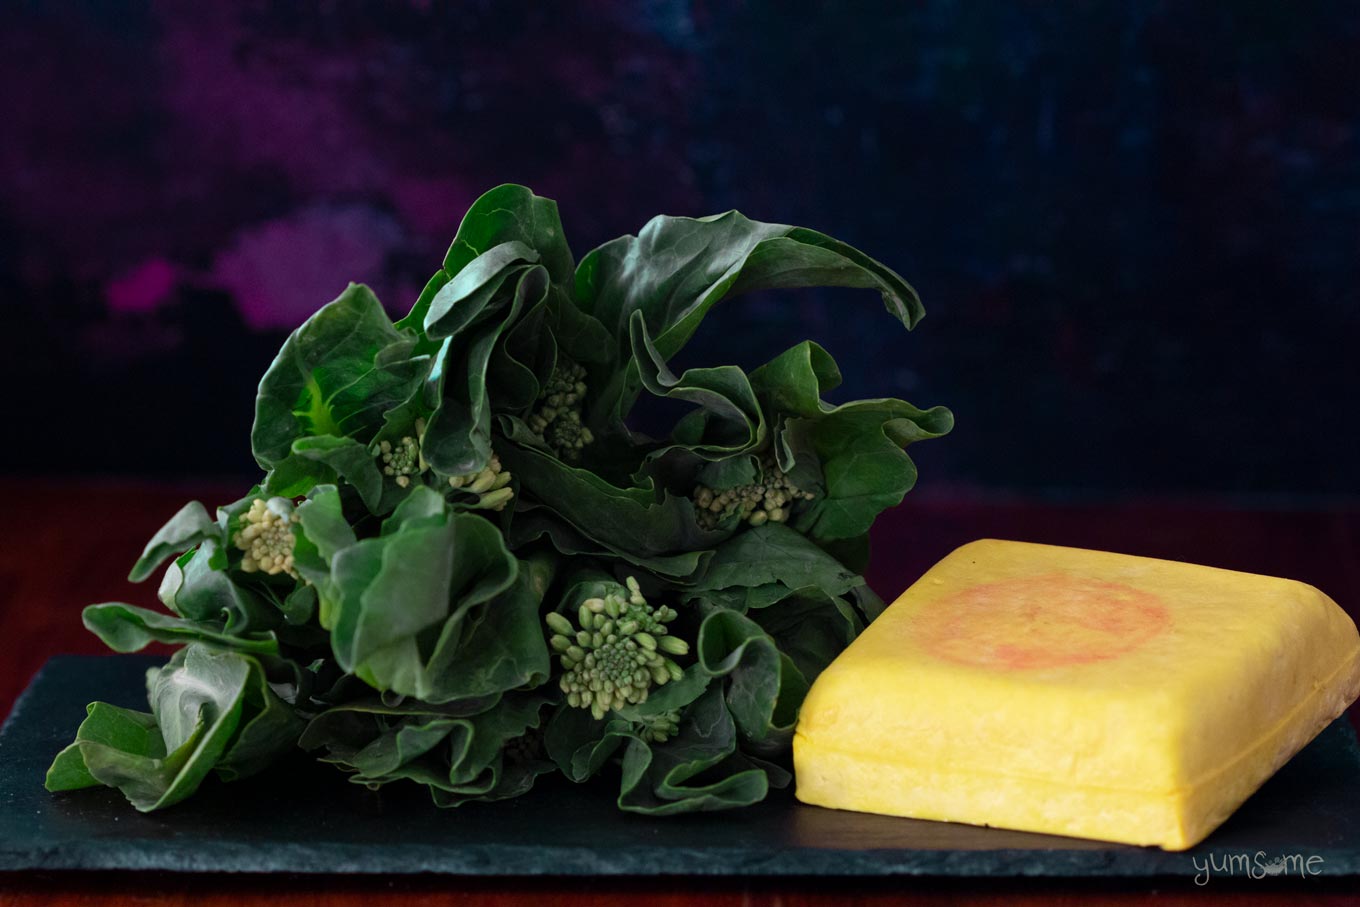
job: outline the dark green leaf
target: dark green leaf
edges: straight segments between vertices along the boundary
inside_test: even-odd
[[[76,740],[58,754],[47,774],[45,785],[49,791],[71,790],[100,785],[105,783],[93,775],[86,764],[84,752],[98,748],[106,748],[114,752],[135,753],[154,758],[164,757],[164,746],[151,715],[117,707],[101,702],[95,702],[87,706],[87,717],[78,728]],[[103,761],[97,755],[96,762]]]
[[[550,655],[538,618],[540,606],[553,573],[552,559],[537,555],[522,562],[514,584],[482,605],[480,617],[455,647],[452,636],[434,651],[426,670],[430,678],[431,699],[438,701],[452,697],[483,696],[519,688],[537,687],[547,681],[550,668]]]
[[[694,586],[697,592],[735,587],[755,587],[771,583],[779,583],[788,588],[817,587],[832,595],[840,595],[864,583],[863,579],[812,543],[804,536],[781,523],[767,523],[757,527],[746,528],[718,547],[703,576]]]
[[[45,775],[45,788],[54,792],[99,786],[99,782],[91,775],[85,765],[78,742],[73,742],[58,753]]]
[[[245,692],[252,670],[259,671],[258,665],[244,656],[191,646],[164,668],[150,672],[148,680],[151,715],[95,703],[89,709],[89,715],[78,731],[76,744],[88,775],[103,785],[118,788],[140,812],[167,807],[191,795],[223,756],[241,722],[246,699]],[[71,783],[81,780],[71,769],[71,756],[64,756],[60,763],[67,773],[54,781]]]
[[[689,402],[701,408],[705,415],[700,436],[683,438],[684,444],[692,453],[710,459],[717,459],[759,448],[765,444],[767,429],[765,419],[747,376],[736,366],[688,369],[680,376],[673,375],[651,339],[642,311],[635,311],[630,322],[633,358],[637,365],[643,386],[654,395]]]
[[[757,460],[751,455],[738,455],[707,463],[697,477],[697,482],[717,491],[720,491],[754,483],[760,474]]]
[[[220,527],[199,501],[193,501],[187,504],[159,530],[147,544],[143,553],[130,572],[129,581],[140,582],[150,575],[166,558],[175,556],[207,539],[221,539]]]
[[[923,411],[900,400],[882,399],[850,402],[817,419],[789,419],[786,430],[795,442],[813,448],[822,463],[826,493],[795,517],[794,528],[822,539],[843,539],[864,535],[880,512],[898,504],[915,483],[918,472],[903,448],[916,441],[940,437],[952,428],[953,418],[949,411],[939,407]]]
[[[426,357],[411,358],[417,337],[394,327],[369,288],[352,283],[336,300],[323,307],[290,336],[259,385],[251,446],[260,465],[269,470],[290,456],[296,439],[325,435],[352,438],[366,445],[383,424],[385,412],[406,402],[419,388],[431,365]],[[334,471],[317,462],[317,484],[334,480]],[[293,475],[290,484],[300,481]]]
[[[160,590],[160,598],[169,609],[190,621],[201,622],[220,622],[224,634],[246,636],[275,629],[280,623],[280,613],[256,593],[238,584],[220,563],[214,541],[204,541],[199,548],[178,560],[169,570]]]
[[[606,722],[594,719],[589,710],[569,706],[564,703],[559,705],[547,723],[544,742],[549,757],[568,778],[575,782],[584,781],[607,762],[609,756],[618,745],[617,739],[611,738],[602,756],[596,760],[591,757],[591,752],[603,739]],[[584,752],[578,765],[577,754]]]
[[[684,554],[709,547],[724,534],[700,530],[695,523],[691,501],[652,487],[638,486],[623,488],[612,484],[590,470],[567,465],[551,455],[507,444],[500,457],[527,491],[578,531],[605,547],[630,551],[639,556],[646,557]]]
[[[331,710],[311,722],[303,741],[308,748],[327,747],[327,760],[357,771],[353,781],[374,787],[405,778],[429,786],[439,806],[455,806],[470,800],[495,799],[524,792],[549,764],[518,766],[506,778],[507,760],[502,754],[507,742],[539,728],[542,711],[549,698],[541,692],[515,693],[496,700],[471,700],[446,707],[410,706],[391,707],[374,704],[356,704]]]
[[[576,271],[576,299],[583,310],[600,321],[615,336],[621,360],[628,359],[629,324],[634,312],[642,312],[661,358],[668,361],[690,338],[710,308],[723,299],[754,290],[783,287],[842,286],[878,289],[887,310],[905,326],[913,327],[925,313],[915,292],[898,274],[852,248],[815,231],[784,225],[758,223],[734,211],[705,218],[655,217],[635,236],[620,237],[590,252]],[[620,419],[627,413],[637,389],[635,368],[621,373],[598,406]]]
[[[508,286],[512,288],[525,273],[533,269],[539,258],[538,253],[523,243],[511,241],[494,246],[470,262],[436,293],[426,314],[424,328],[428,337],[436,339],[456,336],[498,309],[511,293],[502,291]]]
[[[564,234],[555,202],[535,195],[523,185],[505,184],[492,189],[482,195],[466,213],[444,262],[444,272],[456,276],[472,261],[498,244],[509,242],[520,242],[539,254],[554,283],[569,285],[573,279],[573,262]]]
[[[733,611],[713,611],[702,623],[696,648],[700,666],[711,675],[727,677],[725,697],[733,719],[745,738],[754,743],[769,742],[771,749],[782,747],[791,737],[798,709],[808,689],[807,681],[769,635],[755,622]]]
[[[180,644],[198,642],[209,646],[262,654],[278,654],[278,644],[272,633],[238,636],[226,633],[220,622],[187,620],[120,603],[107,603],[88,606],[83,612],[83,624],[115,652],[135,652],[153,642]]]
[[[566,555],[620,560],[655,575],[681,580],[698,573],[714,552],[707,550],[692,551],[674,555],[641,555],[626,547],[610,547],[590,540],[541,505],[526,504],[515,515],[508,534],[508,542],[513,550],[545,537],[559,553]]]
[[[657,816],[725,809],[749,805],[764,799],[768,791],[768,778],[761,769],[745,767],[750,763],[739,764],[732,772],[721,768],[737,753],[735,727],[719,690],[713,688],[696,702],[686,715],[677,737],[663,744],[649,745],[635,737],[628,739],[623,758],[619,807],[625,811]]]
[[[862,630],[864,625],[855,609],[845,599],[813,587],[792,592],[780,600],[777,607],[766,607],[751,611],[748,616],[762,627],[775,641],[781,653],[791,659],[801,675],[811,683]]]
[[[296,568],[305,579],[319,585],[329,578],[330,563],[338,552],[356,543],[357,539],[352,528],[346,520],[338,490],[332,485],[315,487],[307,500],[298,505],[295,511],[298,517],[297,539],[294,551]]]
[[[225,781],[232,781],[258,774],[294,748],[306,723],[292,707],[277,695],[259,662],[252,659],[247,662],[250,670],[245,686],[241,721],[236,734],[215,767],[216,774]]]
[[[953,428],[953,415],[942,406],[924,410],[897,399],[871,399],[833,406],[824,402],[820,396],[840,383],[840,373],[826,350],[809,341],[797,345],[751,374],[751,383],[767,412],[780,414],[783,427],[780,433],[781,449],[799,461],[805,452],[821,466],[820,496],[795,519],[795,528],[825,541],[862,536],[882,510],[897,504],[916,481],[916,468],[903,448],[916,441],[940,437]]]
[[[413,355],[431,354],[437,347],[438,343],[423,337],[424,323],[430,306],[438,292],[451,281],[451,276],[442,268],[432,276],[423,289],[413,307],[407,316],[395,323],[394,327],[399,331],[410,331],[422,336],[413,351]]]
[[[662,686],[654,689],[643,703],[636,705],[629,705],[615,710],[618,715],[629,721],[637,721],[656,716],[668,711],[684,709],[697,699],[708,687],[714,676],[695,663],[686,669],[681,679],[669,682]]]
[[[547,291],[547,271],[540,267],[518,269],[502,298],[482,303],[497,308],[497,319],[485,327],[476,328],[464,337],[450,337],[439,353],[437,377],[438,405],[429,418],[423,442],[423,453],[433,468],[446,475],[462,475],[483,469],[491,457],[491,420],[492,402],[488,392],[487,375],[492,354],[506,327],[523,310],[542,302]],[[461,275],[444,289],[454,290],[462,279]],[[431,318],[438,311],[432,307]]]
[[[351,438],[332,435],[319,435],[299,438],[293,441],[290,454],[276,463],[266,479],[265,489],[268,494],[291,498],[308,494],[318,485],[334,483],[338,479],[348,482],[354,487],[370,510],[378,510],[383,488],[382,475],[374,453],[366,446]]]
[[[494,599],[515,582],[519,566],[495,526],[480,516],[452,512],[436,492],[420,486],[398,507],[378,538],[364,540],[337,552],[332,560],[332,579],[337,598],[333,606],[323,599],[322,622],[331,632],[336,661],[375,688],[438,703],[472,695],[458,685],[491,678],[537,673],[541,665],[522,647],[523,639],[505,641],[516,654],[513,660],[498,650],[498,662],[464,674],[455,656],[478,622],[485,619]],[[532,583],[501,601],[502,606],[519,609]]]

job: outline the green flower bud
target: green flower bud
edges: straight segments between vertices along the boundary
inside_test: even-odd
[[[506,487],[502,487],[481,495],[474,506],[477,509],[498,511],[503,510],[514,495],[513,489]]]
[[[561,458],[573,462],[579,460],[582,448],[594,441],[593,433],[582,423],[581,412],[587,390],[585,368],[563,356],[558,362],[552,375],[541,390],[538,408],[525,419],[528,426],[551,449]]]
[[[688,653],[689,644],[669,635],[665,624],[678,616],[674,608],[648,606],[635,578],[629,577],[626,588],[583,600],[578,607],[576,626],[557,611],[545,618],[554,634],[549,643],[561,654],[560,662],[564,672],[559,683],[572,707],[588,708],[599,718],[617,708],[646,701],[651,688],[674,680],[680,669],[657,651],[679,654]]]
[[[680,721],[680,712],[676,710],[669,710],[659,714],[641,719],[638,723],[638,733],[645,741],[657,743],[664,743],[678,732]]]
[[[666,653],[679,656],[685,655],[689,653],[689,646],[686,641],[672,636],[666,636],[657,641],[657,648]]]
[[[512,474],[503,468],[498,456],[493,453],[486,467],[471,473],[448,477],[448,483],[452,489],[476,496],[475,502],[470,505],[473,509],[479,509],[501,511],[513,497],[513,490],[508,487],[512,479]]]
[[[497,478],[497,475],[489,469],[484,469],[476,476],[471,484],[467,486],[467,490],[471,493],[479,495],[490,490]]]

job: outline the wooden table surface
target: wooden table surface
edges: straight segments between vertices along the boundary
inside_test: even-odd
[[[668,905],[981,904],[1011,903],[1057,905],[1098,901],[1119,904],[1356,904],[1356,887],[1339,880],[1219,880],[1197,888],[1189,871],[1184,878],[1129,882],[963,882],[945,879],[843,880],[553,879],[218,876],[118,873],[0,874],[0,905],[101,904],[115,905],[392,904],[414,905],[610,905],[643,902]],[[889,600],[949,550],[975,538],[997,537],[1113,550],[1296,578],[1317,585],[1355,616],[1360,605],[1360,507],[1266,510],[1212,502],[1144,501],[1098,504],[1059,504],[938,489],[915,492],[876,525],[870,584]],[[239,484],[0,479],[0,643],[0,717],[48,656],[61,653],[101,653],[102,645],[80,627],[79,609],[92,602],[118,600],[155,608],[155,583],[129,585],[125,575],[146,540],[186,500],[197,497],[210,506],[239,496]]]

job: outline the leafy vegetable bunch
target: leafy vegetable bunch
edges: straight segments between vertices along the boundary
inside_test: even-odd
[[[439,806],[518,796],[554,770],[579,783],[605,772],[617,780],[620,809],[658,815],[750,805],[791,780],[786,753],[808,684],[883,607],[862,578],[874,517],[900,501],[917,476],[905,446],[950,431],[952,414],[891,399],[825,403],[841,375],[823,347],[804,341],[749,374],[733,364],[674,371],[668,365],[717,302],[752,290],[817,285],[876,289],[892,317],[910,329],[924,314],[916,293],[895,272],[847,245],[808,229],[752,221],[735,212],[695,219],[663,216],[573,262],[554,203],[511,184],[485,193],[468,212],[444,261],[407,316],[393,323],[368,287],[353,284],[291,334],[259,385],[251,444],[265,477],[241,499],[212,513],[192,502],[153,537],[130,577],[142,581],[169,558],[158,595],[168,614],[113,602],[86,608],[84,624],[119,653],[157,642],[184,646],[147,678],[149,714],[97,702],[47,775],[51,790],[112,785],[144,812],[188,798],[211,772],[228,781],[250,776],[301,746],[373,789],[403,779],[427,786]],[[657,397],[682,404],[667,438],[653,439],[628,426],[636,404]]]

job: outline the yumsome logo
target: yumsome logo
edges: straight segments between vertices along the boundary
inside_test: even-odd
[[[1197,886],[1206,886],[1214,875],[1230,876],[1243,876],[1253,879],[1261,879],[1271,876],[1296,876],[1303,878],[1322,874],[1324,859],[1317,855],[1289,854],[1268,854],[1264,851],[1257,851],[1253,854],[1243,853],[1220,854],[1210,853],[1204,856],[1191,856],[1195,872],[1194,881]]]

